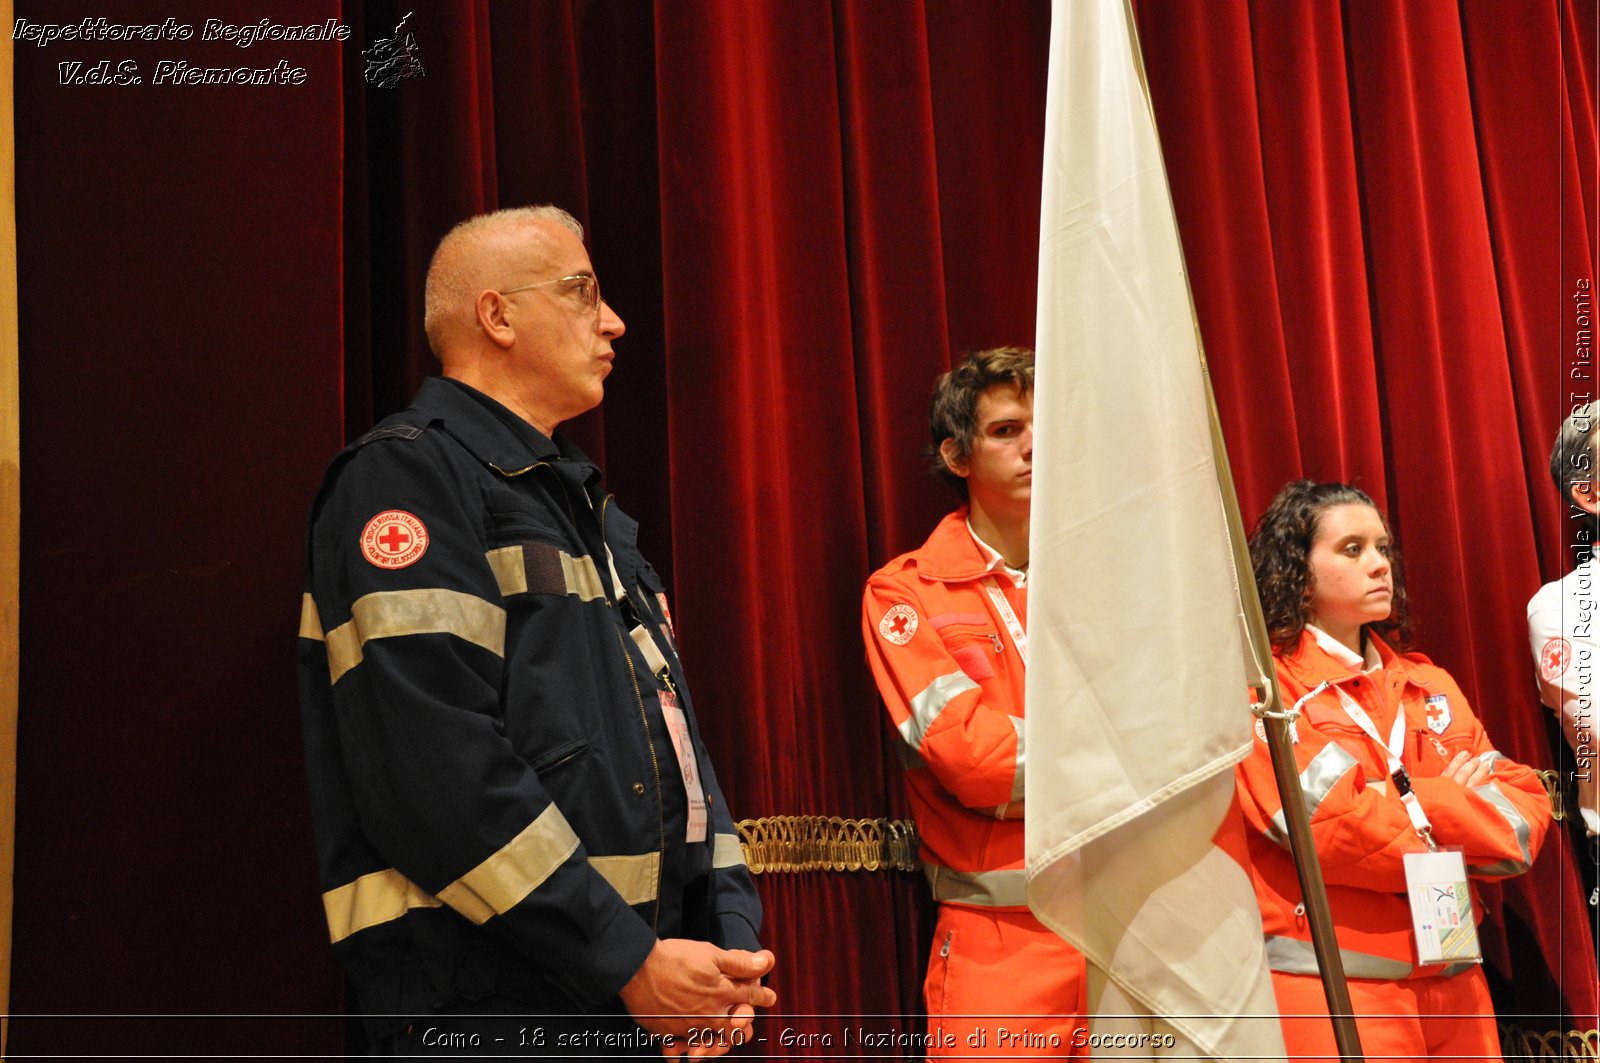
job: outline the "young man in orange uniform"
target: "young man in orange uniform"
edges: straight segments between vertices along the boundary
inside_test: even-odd
[[[892,722],[903,740],[907,779],[922,844],[921,857],[940,910],[925,987],[930,1058],[995,1054],[1074,1055],[1074,1032],[1084,1026],[1084,958],[1028,911],[1025,893],[1024,826],[1024,679],[1027,655],[1026,608],[1032,468],[1033,353],[1023,348],[1002,348],[975,353],[938,380],[929,417],[936,467],[968,502],[944,518],[921,548],[896,558],[870,578],[864,595],[863,630],[867,656]]]

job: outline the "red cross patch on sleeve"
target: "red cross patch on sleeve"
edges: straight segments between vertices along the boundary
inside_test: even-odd
[[[1566,672],[1572,657],[1571,644],[1563,637],[1558,636],[1549,639],[1541,649],[1539,659],[1540,674],[1546,682],[1555,682]]]
[[[386,569],[404,568],[418,561],[426,551],[429,541],[429,535],[423,522],[411,513],[400,510],[388,510],[378,514],[368,521],[360,535],[360,545],[363,556],[373,565]]]
[[[916,632],[919,621],[918,614],[911,606],[904,604],[896,604],[888,609],[880,621],[878,627],[881,636],[895,645],[904,645],[910,642]]]

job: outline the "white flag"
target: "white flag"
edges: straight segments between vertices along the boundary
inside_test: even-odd
[[[1124,0],[1056,0],[1053,13],[1043,188],[1030,563],[1026,807],[1029,902],[1036,914],[1084,952],[1090,964],[1090,1003],[1097,1056],[1281,1059],[1284,1055],[1254,893],[1245,870],[1211,840],[1232,806],[1233,765],[1247,754],[1253,737],[1233,558],[1219,485],[1199,339],[1130,9]]]

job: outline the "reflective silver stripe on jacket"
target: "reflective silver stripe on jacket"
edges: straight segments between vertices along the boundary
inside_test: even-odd
[[[411,909],[444,907],[445,902],[405,878],[397,869],[387,869],[365,875],[345,885],[323,893],[323,901],[332,943],[337,943],[357,932],[401,918]],[[591,857],[588,862],[619,894],[629,906],[653,902],[659,893],[659,854],[653,852],[636,856]]]
[[[440,587],[371,593],[353,602],[351,620],[326,633],[325,642],[329,661],[330,681],[334,683],[363,660],[363,647],[368,640],[422,634],[449,634],[504,657],[505,610],[476,596]],[[303,609],[302,634],[306,629]]]
[[[512,840],[473,869],[439,892],[440,899],[475,923],[483,923],[495,915],[508,911],[546,880],[579,847],[579,839],[557,807],[551,804]]]
[[[299,631],[299,637],[311,639],[318,641],[324,641],[324,636],[314,600],[309,593],[304,593],[302,599],[302,607]]]
[[[923,867],[936,901],[990,907],[1021,907],[1027,905],[1025,868],[979,872],[962,872],[924,861]]]
[[[737,835],[719,833],[714,835],[713,842],[712,867],[716,869],[747,866],[742,847]]]
[[[1344,775],[1359,764],[1355,757],[1335,742],[1330,742],[1311,759],[1298,778],[1304,795],[1308,821],[1313,820],[1318,807]],[[1289,847],[1289,836],[1284,812],[1281,808],[1273,816],[1267,836],[1284,849]]]
[[[1320,972],[1313,944],[1309,941],[1276,935],[1265,935],[1266,951],[1270,969],[1284,973],[1318,976]],[[1410,963],[1341,948],[1339,952],[1346,976],[1351,977],[1395,980],[1408,977],[1416,970]],[[1449,965],[1438,972],[1438,977],[1453,977],[1471,970],[1480,964],[1465,962]]]
[[[556,547],[537,544],[531,549],[542,550],[536,557],[536,569],[542,572],[539,563],[543,558],[554,557],[559,561],[561,583],[565,593],[586,601],[603,599],[604,592],[597,568],[592,558],[585,556],[576,557]],[[501,593],[506,596],[525,593],[529,590],[527,553],[521,544],[488,550],[485,556],[494,574]],[[556,589],[549,583],[556,577],[552,568],[547,577],[538,578],[536,590],[544,591]]]
[[[1493,806],[1507,822],[1513,831],[1519,846],[1521,856],[1519,860],[1508,859],[1485,865],[1471,865],[1469,869],[1475,874],[1500,877],[1517,875],[1526,872],[1531,865],[1530,843],[1531,839],[1530,825],[1505,795],[1496,782],[1492,782],[1472,788],[1474,792]]]
[[[1010,719],[1016,733],[1017,745],[1015,773],[1010,801],[1015,803],[1024,801],[1025,779],[1025,759],[1026,733],[1025,722],[1021,717],[1011,716]]]
[[[364,875],[351,882],[323,893],[323,902],[332,944],[336,944],[353,934],[373,926],[399,919],[413,908],[440,908],[444,903],[408,880],[397,870],[388,869]]]
[[[618,893],[627,905],[632,906],[655,901],[659,892],[660,866],[660,853],[651,852],[646,854],[617,856],[590,856],[588,862]]]
[[[1266,952],[1270,969],[1284,973],[1318,975],[1319,969],[1313,944],[1309,941],[1283,936],[1265,935]],[[1414,969],[1411,963],[1340,948],[1340,953],[1346,976],[1351,977],[1395,980],[1408,977]]]
[[[977,689],[978,685],[964,672],[958,670],[935,679],[910,701],[911,716],[898,727],[902,737],[912,748],[920,750],[926,732],[946,706],[956,697],[968,691]]]

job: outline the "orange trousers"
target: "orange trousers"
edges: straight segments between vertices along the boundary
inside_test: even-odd
[[[1437,1056],[1465,1060],[1502,1058],[1492,1004],[1483,970],[1477,967],[1452,977],[1424,977],[1396,981],[1348,979],[1349,993],[1364,1057],[1370,1063],[1408,1063]],[[1317,976],[1272,973],[1288,1055],[1293,1062],[1339,1059],[1321,980]]]
[[[928,1059],[980,1056],[1019,1058],[1089,1057],[1087,1042],[1085,961],[1083,956],[1026,910],[995,910],[944,904],[940,908],[924,992],[929,1018]]]

